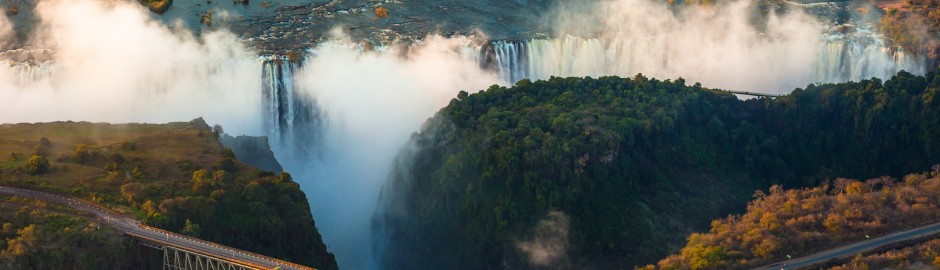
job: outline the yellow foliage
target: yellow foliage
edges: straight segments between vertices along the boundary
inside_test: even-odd
[[[781,243],[774,237],[769,238],[765,238],[762,242],[755,246],[752,251],[754,255],[760,258],[767,259],[771,258],[772,255],[781,247]]]
[[[377,7],[374,12],[375,12],[376,15],[381,18],[388,18],[389,14],[389,10],[387,8],[383,7]]]
[[[760,221],[761,226],[768,230],[769,231],[773,232],[777,230],[781,227],[781,223],[777,217],[777,215],[773,213],[767,212],[769,213],[764,213],[761,218]]]
[[[172,0],[141,0],[141,1],[147,8],[153,12],[161,15],[165,13],[170,7],[172,3]]]
[[[830,232],[837,233],[841,231],[842,227],[844,224],[844,222],[842,217],[835,213],[830,213],[824,221],[823,224]]]

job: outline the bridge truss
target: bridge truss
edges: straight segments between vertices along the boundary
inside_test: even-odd
[[[163,251],[163,270],[260,270],[258,268],[205,255],[176,247],[155,242],[144,239],[137,238],[137,242],[143,245]]]

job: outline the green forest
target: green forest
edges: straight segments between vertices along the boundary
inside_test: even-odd
[[[729,93],[688,84],[683,79],[659,80],[638,75],[633,78],[552,78],[546,81],[521,81],[511,88],[495,86],[475,94],[462,92],[424,125],[401,152],[380,197],[380,208],[373,221],[381,263],[392,269],[438,268],[454,269],[583,268],[614,269],[646,265],[681,249],[690,234],[707,230],[712,219],[742,212],[756,190],[778,185],[787,188],[812,187],[837,177],[865,179],[888,175],[897,177],[926,168],[940,159],[940,73],[917,76],[902,71],[887,82],[876,79],[837,84],[810,85],[782,97],[741,100]],[[542,229],[548,219],[564,225],[559,244],[548,250],[551,256],[533,256],[529,239],[547,236]]]

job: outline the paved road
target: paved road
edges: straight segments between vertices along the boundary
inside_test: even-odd
[[[905,231],[899,232],[844,246],[824,251],[803,257],[776,263],[755,269],[794,269],[811,266],[818,263],[822,263],[833,259],[850,257],[856,254],[876,249],[883,246],[892,244],[938,233],[940,233],[940,222]]]
[[[250,263],[252,265],[272,269],[276,268],[283,269],[312,270],[312,268],[286,262],[249,252],[161,230],[144,225],[139,221],[125,217],[85,201],[56,195],[44,192],[0,186],[0,193],[14,195],[59,204],[94,214],[100,222],[116,229],[126,234],[135,234],[178,247],[218,258],[222,258],[233,261]]]

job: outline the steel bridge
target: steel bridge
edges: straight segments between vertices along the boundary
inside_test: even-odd
[[[162,270],[258,270],[265,269],[245,263],[227,259],[210,256],[187,249],[181,248],[138,235],[128,234],[139,244],[159,250],[163,251]]]

